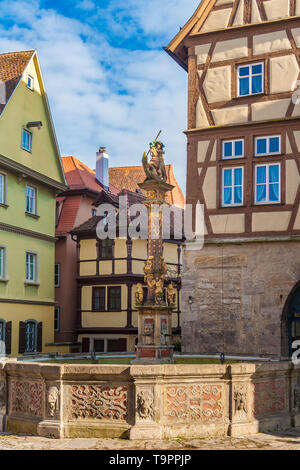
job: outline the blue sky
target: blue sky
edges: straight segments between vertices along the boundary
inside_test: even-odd
[[[93,168],[95,164],[95,155],[99,146],[107,146],[111,166],[139,165],[143,152],[159,130],[163,130],[161,137],[166,146],[166,163],[173,163],[178,180],[185,191],[186,138],[181,132],[186,129],[187,89],[187,74],[162,50],[191,16],[199,4],[199,0],[68,0],[61,1],[38,0],[0,0],[0,52],[31,49],[37,48],[62,155],[74,155]]]

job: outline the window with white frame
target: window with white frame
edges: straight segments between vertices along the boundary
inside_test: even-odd
[[[222,158],[224,159],[237,158],[242,158],[244,155],[244,140],[242,139],[238,139],[234,140],[227,140],[222,142]]]
[[[37,254],[35,253],[30,252],[26,252],[26,258],[25,265],[26,263],[25,270],[25,278],[27,282],[31,282],[36,283],[37,281]]]
[[[32,148],[32,133],[26,129],[23,128],[22,131],[22,147],[23,149],[29,151],[27,152],[31,152]]]
[[[276,203],[280,203],[280,163],[276,164],[272,164],[258,165],[255,168],[255,204]]]
[[[6,175],[0,173],[0,202],[1,204],[5,204],[6,200]]]
[[[56,263],[55,266],[55,287],[60,287],[60,263]]]
[[[235,168],[223,168],[222,183],[223,187],[222,192],[222,205],[224,206],[243,205],[243,167],[237,167]]]
[[[246,96],[259,94],[264,92],[264,63],[255,63],[255,64],[239,66],[237,71],[238,75],[238,96]]]
[[[54,331],[59,331],[60,329],[60,308],[59,306],[55,306],[54,317]]]
[[[255,140],[255,156],[277,155],[281,153],[281,137],[279,136],[268,136],[264,137],[256,137]]]
[[[0,246],[0,279],[5,279],[6,277],[6,248],[2,246]]]
[[[37,203],[37,191],[34,187],[27,185],[26,188],[26,212],[30,214],[36,215]]]
[[[31,90],[35,89],[34,88],[34,78],[30,75],[28,75],[27,78],[27,87]]]

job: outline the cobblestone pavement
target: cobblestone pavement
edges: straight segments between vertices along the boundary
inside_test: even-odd
[[[217,450],[300,450],[300,428],[294,429],[287,431],[275,432],[271,434],[267,434],[259,433],[251,436],[236,438],[227,437],[221,438],[187,439],[172,439],[161,441],[152,441],[148,440],[138,441],[132,441],[120,439],[75,438],[58,440],[26,435],[14,435],[6,433],[0,433],[0,450]]]

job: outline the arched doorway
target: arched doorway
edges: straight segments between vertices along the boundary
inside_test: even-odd
[[[289,295],[284,309],[282,317],[281,330],[281,354],[282,358],[292,357],[291,356],[293,352],[292,346],[293,342],[300,339],[300,282],[298,282]]]

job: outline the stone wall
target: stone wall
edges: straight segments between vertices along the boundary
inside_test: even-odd
[[[156,365],[152,366],[82,365],[52,365],[10,362],[0,364],[0,423],[7,432],[26,433],[48,437],[127,437],[131,439],[158,439],[182,436],[190,437],[221,436],[229,435],[234,436],[251,434],[261,430],[269,430],[300,425],[300,367],[287,362],[258,364],[206,365]]]
[[[299,242],[279,242],[225,243],[219,242],[206,244],[201,251],[185,250],[182,286],[182,335],[183,351],[210,354],[225,352],[229,355],[237,354],[257,357],[288,358],[288,330],[281,332],[282,318],[287,298],[300,278]],[[188,302],[190,295],[193,300],[192,305]]]

